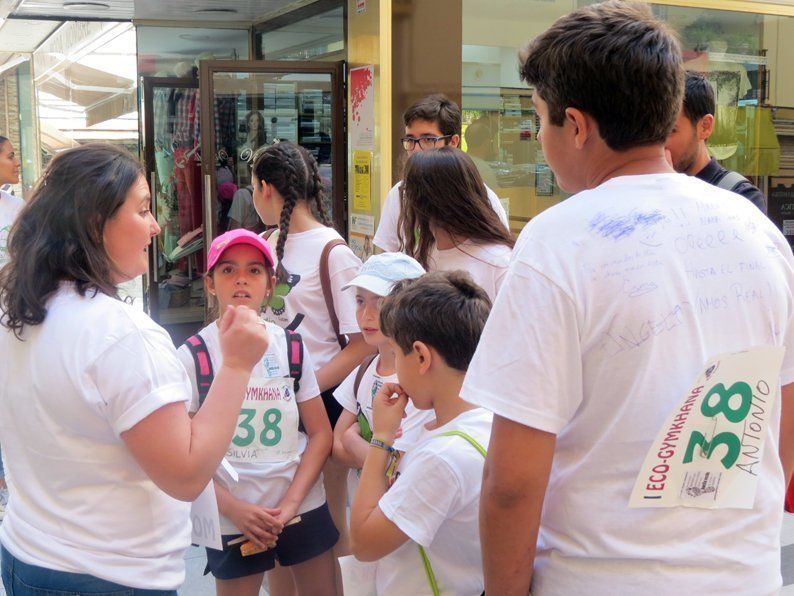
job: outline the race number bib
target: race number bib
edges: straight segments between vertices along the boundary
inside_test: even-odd
[[[720,355],[708,362],[681,404],[670,416],[657,436],[636,480],[629,503],[630,507],[673,507],[680,506],[713,509],[722,508],[752,508],[762,465],[762,458],[769,421],[779,389],[779,376],[785,348],[764,345],[741,352]]]
[[[244,462],[249,463],[287,461],[297,456],[299,415],[294,390],[294,382],[292,378],[279,377],[275,378],[251,377],[246,392],[246,397],[239,414],[237,428],[225,458],[232,462]]]

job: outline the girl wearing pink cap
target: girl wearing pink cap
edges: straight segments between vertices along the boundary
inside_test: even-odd
[[[335,595],[333,548],[339,537],[326,504],[320,473],[331,449],[332,434],[310,358],[299,335],[262,320],[268,334],[269,344],[264,356],[253,370],[238,420],[238,425],[226,456],[239,475],[239,481],[231,487],[216,477],[216,488],[224,550],[207,549],[207,570],[215,576],[218,595],[258,595],[265,571],[275,568],[275,562],[290,569],[299,594]],[[258,313],[271,296],[275,283],[274,261],[266,241],[248,230],[236,229],[217,237],[210,246],[205,286],[211,300],[223,314],[228,306],[244,306]],[[190,412],[197,412],[202,404],[205,389],[222,360],[219,344],[219,331],[223,317],[219,318],[186,341],[178,352],[192,382],[193,391]]]

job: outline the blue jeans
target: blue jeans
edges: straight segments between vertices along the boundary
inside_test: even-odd
[[[26,564],[17,559],[0,544],[0,566],[2,570],[2,581],[8,596],[157,596],[178,596],[176,591],[136,589],[117,584],[88,575],[63,572]]]

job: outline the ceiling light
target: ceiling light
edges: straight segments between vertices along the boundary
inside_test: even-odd
[[[94,9],[95,10],[109,10],[110,6],[109,3],[96,1],[79,1],[67,0],[63,2],[63,7],[80,10]]]
[[[199,13],[210,14],[234,14],[238,13],[238,10],[233,8],[223,8],[217,7],[219,8],[205,8],[197,9],[193,12]]]

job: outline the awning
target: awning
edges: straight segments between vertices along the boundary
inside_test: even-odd
[[[59,68],[57,72],[51,73],[42,81],[37,81],[38,88],[42,91],[64,100],[80,105],[86,109],[87,126],[113,119],[136,110],[135,81],[76,63],[68,63],[65,67]]]

